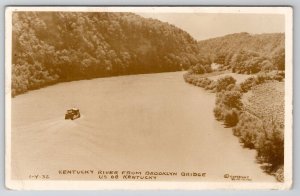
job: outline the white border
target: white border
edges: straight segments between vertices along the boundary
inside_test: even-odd
[[[293,103],[293,42],[293,11],[291,7],[7,7],[5,11],[5,130],[5,143],[6,147],[5,158],[5,171],[6,187],[10,189],[21,190],[123,190],[158,190],[162,189],[167,190],[185,190],[238,189],[242,190],[249,189],[275,189],[282,190],[291,188],[292,184],[292,132],[293,128],[292,125],[293,117],[292,113]],[[97,12],[101,11],[112,12],[144,12],[153,13],[157,12],[170,13],[213,13],[268,14],[281,14],[285,15],[285,31],[286,65],[291,65],[286,67],[285,94],[285,164],[284,168],[285,172],[285,182],[281,183],[277,182],[273,183],[221,182],[177,182],[157,181],[153,182],[145,181],[58,181],[36,181],[24,180],[26,181],[11,180],[11,172],[10,174],[11,162],[10,158],[11,152],[11,64],[11,48],[12,11],[42,11]]]

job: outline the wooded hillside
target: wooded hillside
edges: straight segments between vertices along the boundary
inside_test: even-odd
[[[246,73],[250,74],[252,73],[256,73],[260,71],[275,70],[285,70],[285,37],[283,33],[264,34],[260,34],[252,35],[248,33],[237,33],[198,42],[199,46],[199,52],[206,55],[210,57],[210,61],[223,65],[225,69],[232,69],[233,72]]]
[[[95,13],[89,12],[14,12],[12,21],[12,96],[59,82],[110,76],[146,73],[164,72],[184,70],[194,66],[200,70],[209,70],[212,62],[223,64],[222,69],[230,69],[234,72],[247,73],[253,73],[265,70],[284,69],[284,34],[273,34],[251,35],[247,33],[240,33],[198,42],[185,31],[167,23],[152,19],[147,19],[132,13],[110,13],[101,12]]]
[[[13,56],[12,61],[12,94],[15,95],[60,81],[66,81],[99,77],[131,74],[175,71],[186,69],[192,65],[200,62],[204,63],[205,59],[198,51],[198,46],[196,41],[186,32],[170,24],[151,19],[147,19],[131,13],[90,13],[68,12],[17,12],[13,14],[12,51]]]

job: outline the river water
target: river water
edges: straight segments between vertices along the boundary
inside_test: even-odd
[[[207,92],[198,87],[185,83],[182,76],[183,72],[149,74],[104,78],[63,83],[27,93],[16,97],[12,99],[12,157],[12,177],[16,179],[28,179],[29,174],[47,174],[52,179],[80,179],[97,180],[99,176],[94,174],[78,175],[63,175],[58,172],[65,170],[77,170],[112,171],[161,172],[177,172],[177,176],[157,176],[157,180],[206,181],[229,181],[229,178],[224,178],[224,174],[245,176],[254,182],[260,181],[271,182],[275,181],[273,177],[264,173],[255,160],[255,151],[242,148],[237,137],[233,136],[231,129],[226,128],[214,119],[213,110],[215,99],[215,94]],[[71,107],[78,107],[83,117],[73,121],[64,119],[64,112]],[[190,177],[182,176],[182,172],[189,173],[206,173],[204,177],[194,176]]]

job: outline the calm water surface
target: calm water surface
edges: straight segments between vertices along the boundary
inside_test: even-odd
[[[28,179],[28,175],[33,173],[46,174],[50,175],[51,179],[82,179],[97,180],[97,176],[91,175],[61,175],[57,172],[63,169],[94,170],[143,171],[161,171],[178,172],[178,176],[171,178],[175,180],[220,181],[228,181],[224,176],[225,174],[249,176],[253,181],[274,181],[274,177],[268,175],[263,172],[255,161],[255,151],[242,148],[237,138],[232,135],[231,129],[227,129],[214,119],[213,110],[215,99],[215,94],[209,93],[200,88],[185,83],[182,76],[183,72],[165,73],[127,76],[78,81],[59,84],[24,94],[12,99],[12,174],[15,179]],[[67,109],[75,106],[81,110],[82,118],[73,121],[64,119],[64,114]],[[191,172],[206,173],[206,177],[181,177],[180,172]],[[159,176],[160,181],[171,179],[169,176]]]

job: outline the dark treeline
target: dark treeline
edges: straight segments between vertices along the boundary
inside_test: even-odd
[[[252,35],[248,33],[235,33],[237,34],[232,34],[221,37],[205,40],[203,41],[199,41],[199,49],[200,53],[204,53],[209,57],[210,61],[222,65],[222,70],[230,69],[234,72],[240,73],[251,74],[256,73],[261,71],[278,70],[284,70],[285,66],[285,48],[285,37],[283,33],[266,34],[262,34]]]
[[[68,12],[17,12],[13,14],[12,43],[12,96],[16,95],[32,89],[36,89],[45,86],[62,81],[67,81],[119,75],[173,71],[183,70],[199,63],[204,64],[208,64],[207,59],[203,57],[199,51],[197,43],[188,33],[172,25],[152,19],[146,19],[135,14],[129,13],[90,13]]]

